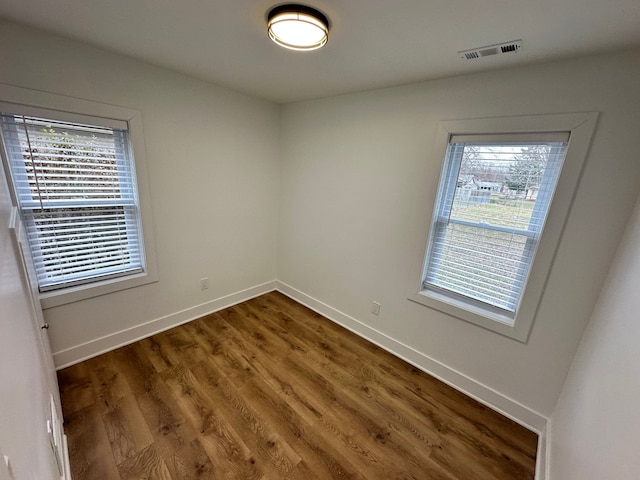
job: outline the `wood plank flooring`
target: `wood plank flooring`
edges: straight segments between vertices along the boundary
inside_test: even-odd
[[[277,292],[273,292],[65,369],[58,373],[74,480],[305,479],[355,479],[514,480],[534,478],[537,438],[534,434]]]

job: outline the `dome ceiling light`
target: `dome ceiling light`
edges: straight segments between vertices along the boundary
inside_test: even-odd
[[[301,51],[307,51],[319,49],[327,43],[329,27],[329,22],[326,16],[320,12],[310,7],[296,4],[285,4],[273,8],[269,11],[267,23],[269,37],[277,44],[285,48]]]

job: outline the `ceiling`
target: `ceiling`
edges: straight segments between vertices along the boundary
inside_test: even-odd
[[[329,41],[323,49],[311,52],[295,52],[282,49],[267,39],[265,18],[268,10],[281,1],[272,0],[1,0],[0,17],[46,30],[181,72],[267,100],[282,103],[409,83],[478,71],[579,56],[640,46],[640,0],[306,0],[302,2],[325,13],[331,21]],[[522,39],[523,47],[519,52],[469,60],[461,59],[458,51],[509,41]]]

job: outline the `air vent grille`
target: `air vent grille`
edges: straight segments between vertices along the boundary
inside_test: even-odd
[[[522,48],[522,40],[515,40],[510,42],[480,47],[458,52],[461,58],[469,60],[499,54],[514,52],[516,52]]]

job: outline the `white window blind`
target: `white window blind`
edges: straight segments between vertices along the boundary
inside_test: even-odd
[[[0,128],[16,197],[27,228],[27,233],[41,292],[137,273],[143,271],[142,241],[134,166],[125,122],[119,122],[119,127],[72,123],[30,116],[2,113]]]
[[[433,219],[423,278],[423,288],[498,312],[513,319],[520,303],[566,153],[569,133],[533,133],[498,135],[451,135],[448,147]]]

